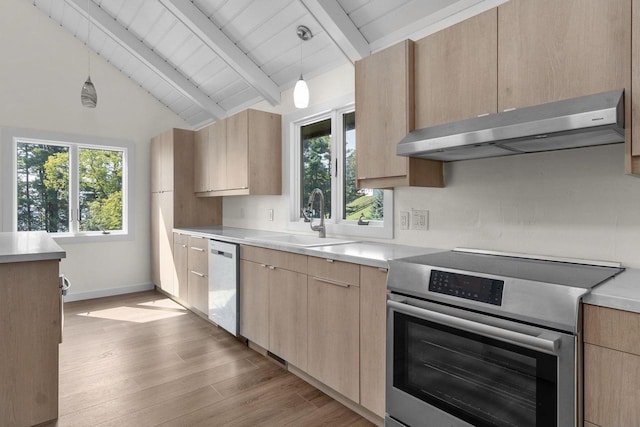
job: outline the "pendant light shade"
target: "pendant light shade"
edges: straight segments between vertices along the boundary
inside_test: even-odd
[[[87,44],[86,42],[87,49],[88,71],[88,76],[82,87],[81,92],[81,101],[83,106],[89,108],[95,108],[97,105],[97,93],[95,87],[92,82],[90,76],[90,54],[89,47],[90,39],[91,21],[89,9],[90,0],[87,0]]]
[[[85,82],[82,87],[81,94],[81,101],[83,106],[89,108],[95,108],[97,104],[97,93],[95,87],[91,81],[90,75]]]
[[[295,86],[293,94],[294,102],[295,107],[300,109],[308,107],[310,95],[308,85],[304,80],[302,74],[302,42],[312,39],[312,34],[308,27],[301,25],[297,27],[296,34],[301,39],[300,50],[300,64],[301,72],[300,77]]]
[[[295,86],[293,94],[294,100],[294,106],[301,109],[303,108],[307,108],[309,104],[309,91],[308,86],[301,75]]]

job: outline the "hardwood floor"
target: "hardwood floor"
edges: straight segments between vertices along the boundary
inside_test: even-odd
[[[223,330],[215,327],[159,293],[146,292],[65,304],[65,320],[64,341],[60,348],[60,414],[55,426],[278,426],[371,426],[369,422],[299,378],[247,347]]]

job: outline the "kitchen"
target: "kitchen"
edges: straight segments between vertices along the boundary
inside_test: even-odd
[[[628,145],[616,144],[602,147],[446,163],[444,167],[445,188],[397,186],[393,193],[393,240],[356,237],[351,240],[375,240],[409,246],[447,250],[458,246],[552,256],[619,262],[629,270],[640,267],[637,255],[639,200],[637,178],[625,174],[625,155]],[[2,5],[2,50],[13,65],[0,71],[3,83],[2,131],[8,128],[34,129],[65,134],[85,135],[131,141],[135,148],[130,226],[134,231],[130,239],[110,239],[100,243],[60,242],[67,254],[60,268],[73,284],[67,301],[93,298],[149,289],[151,281],[150,212],[150,139],[171,128],[193,129],[191,125],[161,105],[144,90],[98,56],[92,56],[91,74],[98,91],[99,107],[95,110],[83,109],[77,99],[78,83],[86,79],[86,52],[82,43],[28,2],[10,1]],[[292,156],[285,137],[282,148],[282,195],[224,197],[222,220],[223,226],[278,232],[290,231],[290,198],[293,193],[289,160]],[[311,109],[352,93],[352,103],[356,79],[353,65],[346,64],[308,79],[312,101]],[[292,84],[281,94],[282,106],[276,109],[267,102],[250,105],[257,110],[274,111],[294,120],[302,118],[292,105]],[[428,230],[402,229],[401,212],[428,211]],[[614,63],[614,70],[630,70],[630,57],[621,62],[602,57],[590,68],[581,71],[581,75],[598,75],[607,63]],[[472,15],[489,9],[502,2],[482,2]],[[458,89],[468,92],[481,85],[469,77],[470,85]],[[307,223],[292,231],[310,233]],[[4,176],[2,195],[6,200],[8,182]],[[531,34],[531,29],[523,26],[522,34]],[[564,82],[551,89],[561,91]],[[33,32],[25,32],[25,28],[39,28]],[[631,21],[631,14],[624,13],[625,19]],[[588,93],[572,93],[568,98]],[[273,209],[273,222],[268,211]],[[469,99],[481,98],[468,94]],[[283,126],[283,136],[289,131]]]

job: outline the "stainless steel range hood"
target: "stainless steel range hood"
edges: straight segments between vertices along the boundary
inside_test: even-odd
[[[508,111],[415,130],[409,133],[397,146],[397,155],[447,161],[464,160],[583,147],[623,142],[625,138],[624,123],[624,90],[617,90],[597,94]]]

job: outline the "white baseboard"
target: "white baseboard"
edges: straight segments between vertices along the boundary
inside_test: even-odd
[[[71,292],[64,297],[64,302],[70,302],[91,299],[100,298],[124,294],[146,291],[151,290],[155,288],[154,284],[150,283],[145,283],[143,284],[135,285],[131,286],[97,290],[96,291],[80,292],[77,293]],[[73,291],[73,285],[71,289]]]

